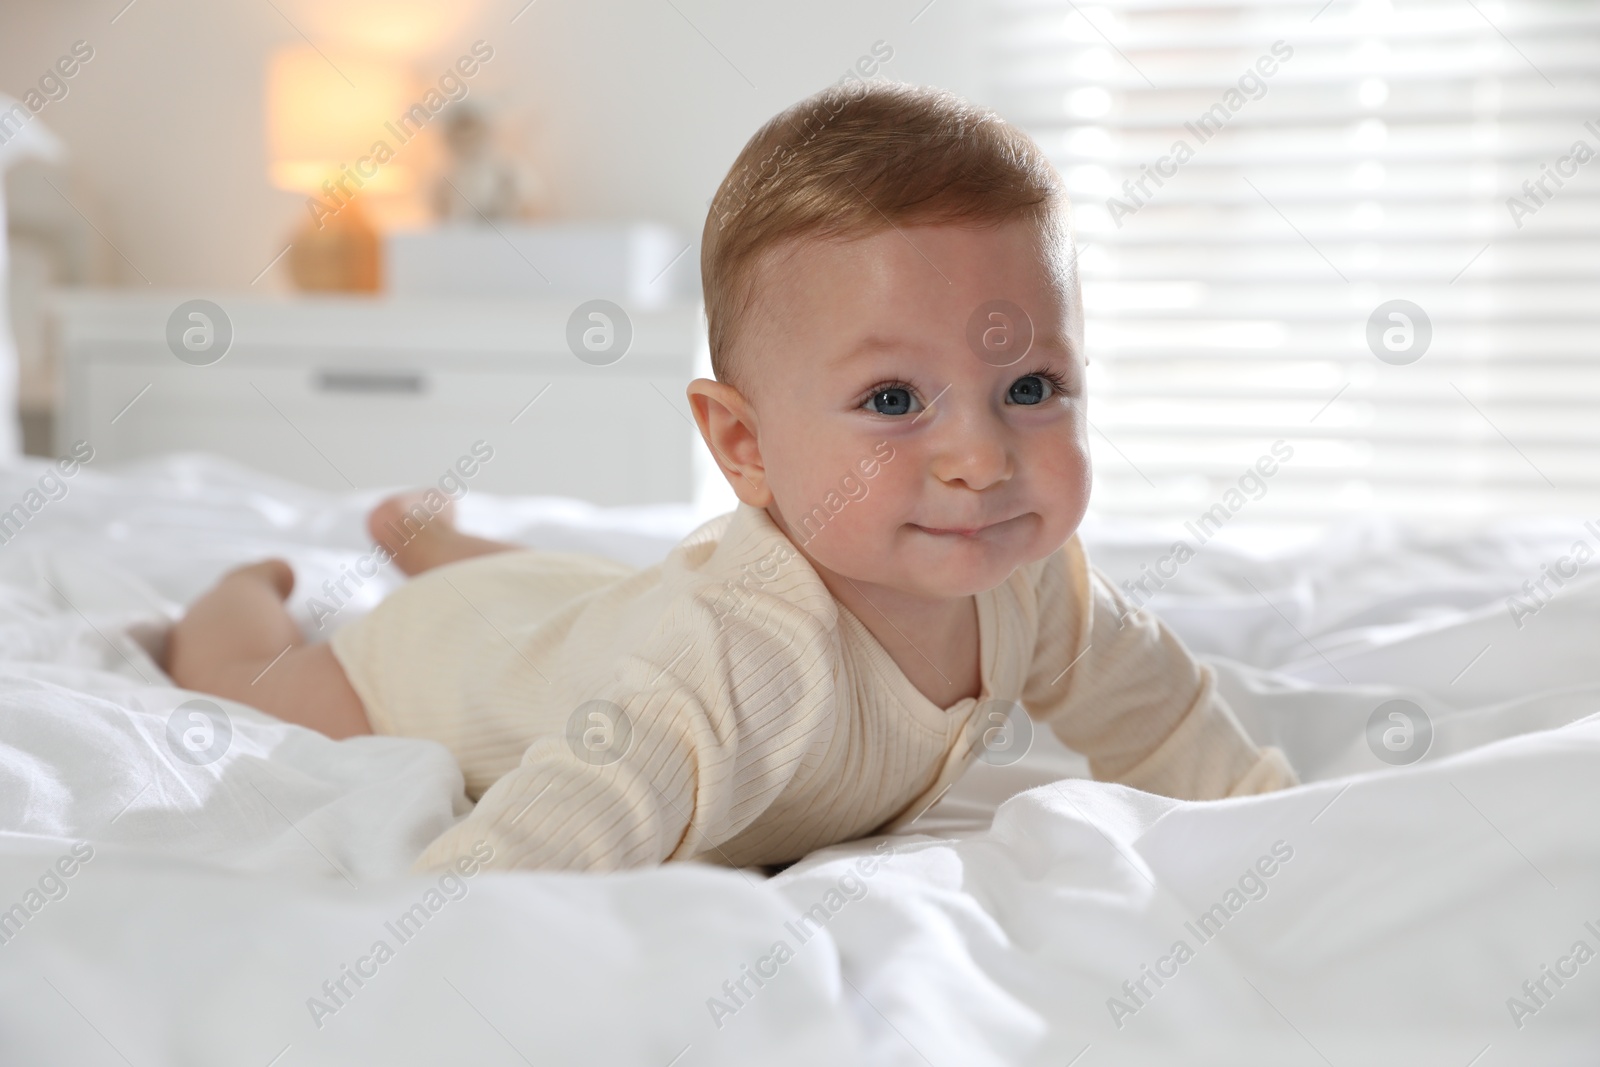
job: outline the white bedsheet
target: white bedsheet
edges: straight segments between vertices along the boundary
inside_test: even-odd
[[[172,688],[149,655],[167,618],[231,564],[273,553],[295,562],[302,598],[367,548],[359,520],[377,494],[321,495],[199,457],[176,457],[112,475],[87,468],[0,550],[0,994],[0,1064],[679,1063],[977,1064],[1296,1063],[1594,1063],[1600,1046],[1600,960],[1571,956],[1576,941],[1600,954],[1600,670],[1595,661],[1600,586],[1580,578],[1517,629],[1503,599],[1584,534],[1577,521],[1549,520],[1432,541],[1377,523],[1345,529],[1313,549],[1270,560],[1209,545],[1153,605],[1216,664],[1229,697],[1258,741],[1281,744],[1309,785],[1269,797],[1190,805],[1083,779],[1083,762],[1040,731],[1027,758],[1008,768],[980,765],[905,833],[824,850],[774,878],[692,864],[609,877],[484,873],[444,885],[403,873],[420,847],[467,810],[458,771],[438,745],[382,736],[336,742],[227,701],[228,752],[211,764],[176,759],[167,720],[192,694]],[[604,511],[570,503],[471,496],[462,501],[463,522],[488,535],[651,562],[695,523],[687,508]],[[1367,717],[1394,697],[1422,706],[1436,734],[1416,766],[1388,767],[1367,746]],[[1095,559],[1116,577],[1134,575],[1166,545],[1134,531],[1086,531]],[[37,483],[42,467],[0,471],[0,511]],[[375,602],[393,579],[381,574],[332,625]],[[1225,923],[1204,941],[1188,925],[1219,903]],[[419,903],[426,920],[403,941],[392,924]],[[1558,987],[1541,967],[1573,968]]]

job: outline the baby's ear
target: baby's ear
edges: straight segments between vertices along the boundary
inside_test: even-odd
[[[765,471],[759,444],[754,409],[740,392],[729,384],[699,377],[688,385],[686,395],[702,437],[730,485],[741,501],[755,507],[767,507],[773,499],[765,479]]]

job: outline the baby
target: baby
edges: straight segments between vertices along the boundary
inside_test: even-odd
[[[307,645],[283,605],[294,576],[281,560],[235,569],[194,605],[169,638],[168,669],[179,685],[237,700],[337,738],[372,732],[435,739],[455,755],[476,808],[424,850],[414,870],[441,870],[486,840],[499,867],[607,870],[691,859],[731,865],[773,865],[912,821],[963,773],[1016,704],[1088,760],[1096,778],[1185,799],[1224,798],[1297,784],[1280,751],[1254,746],[1214,688],[1214,678],[1157,619],[1133,610],[1088,561],[1076,535],[1090,492],[1081,301],[1063,184],[1036,144],[1009,124],[944,92],[882,83],[828,89],[779,114],[750,139],[719,189],[702,234],[702,269],[714,380],[694,380],[687,392],[700,433],[742,503],[691,533],[661,564],[639,571],[587,555],[534,551],[472,537],[402,497],[379,506],[369,525],[413,580],[327,642]]]

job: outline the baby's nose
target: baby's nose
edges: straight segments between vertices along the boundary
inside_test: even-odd
[[[946,426],[932,464],[933,472],[942,482],[962,484],[977,492],[1009,479],[1013,466],[1013,457],[1003,434],[980,417],[952,420]]]

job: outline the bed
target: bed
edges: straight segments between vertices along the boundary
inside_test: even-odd
[[[1600,541],[1579,519],[1542,518],[1439,537],[1375,520],[1341,527],[1313,545],[1271,556],[1210,544],[1151,603],[1217,670],[1224,691],[1257,741],[1281,745],[1307,784],[1276,795],[1189,804],[1088,780],[1083,760],[1038,730],[1022,759],[980,763],[931,809],[896,833],[822,850],[776,875],[692,863],[602,877],[530,872],[408,876],[410,859],[468,809],[458,770],[436,743],[384,736],[335,741],[245,707],[176,690],[151,658],[171,617],[229,565],[274,553],[291,559],[300,577],[295,609],[310,627],[305,596],[367,552],[360,519],[378,494],[310,491],[204,455],[173,455],[108,473],[89,463],[67,477],[34,460],[0,470],[0,1061],[8,1065],[470,1063],[946,1065],[1592,1063],[1600,1041],[1600,685],[1600,584],[1571,559],[1576,543]],[[462,524],[487,535],[649,564],[697,522],[689,507],[598,508],[568,500],[467,495]],[[1135,579],[1168,543],[1145,530],[1101,524],[1084,530],[1093,558],[1116,579]],[[395,579],[380,572],[329,627],[370,608]],[[1524,585],[1572,570],[1534,606]]]

